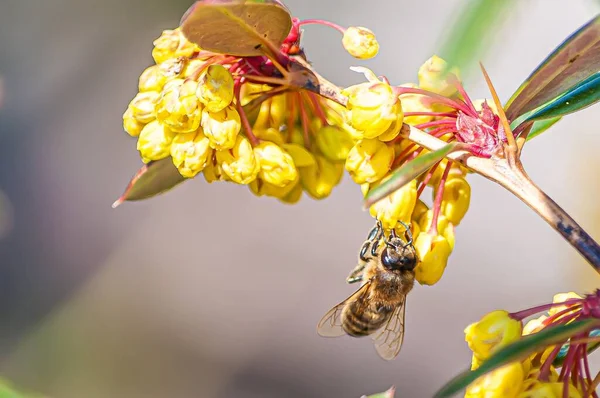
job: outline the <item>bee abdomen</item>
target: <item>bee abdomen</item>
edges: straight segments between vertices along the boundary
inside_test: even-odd
[[[371,306],[361,309],[351,306],[344,313],[342,321],[342,327],[347,334],[354,337],[360,337],[369,335],[381,328],[388,319],[392,312],[381,306],[379,310]]]

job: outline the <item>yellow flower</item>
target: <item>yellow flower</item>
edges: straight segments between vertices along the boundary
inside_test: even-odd
[[[201,119],[201,104],[195,94],[198,84],[197,82],[191,80],[175,79],[166,84],[164,88],[162,97],[156,107],[156,118],[177,133],[187,133],[196,131],[199,128]]]
[[[286,123],[288,115],[288,109],[289,105],[287,100],[288,96],[287,94],[281,94],[271,98],[269,112],[269,120],[270,126],[274,127],[277,129]]]
[[[413,94],[401,94],[400,98],[402,106],[404,112],[433,112],[433,110],[427,103],[427,98],[421,95]],[[411,125],[415,125],[425,123],[433,120],[433,116],[423,115],[419,115],[415,116],[404,116],[404,123]],[[401,87],[408,87],[415,88],[418,86],[411,83],[401,85]]]
[[[524,378],[524,373],[523,368],[520,362],[514,362],[503,366],[479,378],[466,389],[465,398],[518,398],[522,387]]]
[[[392,123],[388,129],[379,136],[377,137],[380,141],[387,142],[394,140],[399,134],[403,125],[404,115],[402,105],[400,108],[396,121]]]
[[[221,65],[210,65],[200,78],[197,94],[198,98],[206,107],[211,112],[218,112],[224,109],[231,104],[234,96],[234,82],[230,72],[226,68]]]
[[[527,322],[523,328],[522,334],[525,336],[539,331],[540,330],[544,327],[543,323],[548,317],[544,315],[539,316],[541,317],[535,318]]]
[[[281,146],[289,153],[293,160],[296,167],[299,168],[311,166],[316,165],[316,161],[314,155],[302,146],[295,144],[282,144]],[[268,130],[274,130],[273,128]]]
[[[198,77],[198,73],[200,69],[204,67],[206,61],[202,59],[191,59],[185,64],[183,69],[181,72],[181,77],[185,79],[189,78],[193,76]]]
[[[123,127],[126,132],[130,135],[134,137],[138,137],[145,124],[138,121],[133,115],[133,110],[129,107],[123,115]]]
[[[282,199],[288,196],[294,189],[299,183],[299,176],[295,180],[284,187],[279,187],[263,180],[263,179],[259,177],[250,183],[249,187],[253,193],[257,196],[268,196],[277,198]]]
[[[301,199],[303,191],[302,185],[299,183],[295,184],[294,183],[293,189],[285,196],[281,198],[277,198],[282,202],[288,204],[295,204]]]
[[[194,177],[205,168],[208,158],[212,156],[212,150],[209,145],[209,141],[200,130],[199,132],[188,134],[190,133],[180,134],[176,135],[171,145],[171,154],[173,162],[183,177],[190,178]]]
[[[522,324],[519,320],[512,319],[507,311],[497,310],[487,314],[479,321],[469,325],[465,330],[465,339],[473,353],[481,362],[490,357],[495,351],[511,343],[520,339],[522,334]]]
[[[582,299],[582,297],[574,292],[569,292],[567,293],[561,293],[554,295],[553,299],[553,303],[561,303],[569,300],[578,299]],[[568,308],[569,306],[564,305],[562,306],[556,306],[551,308],[548,312],[549,316],[555,315],[555,314]]]
[[[376,39],[374,33],[369,29],[362,27],[349,27],[344,33],[342,43],[347,52],[357,59],[369,59],[375,57],[379,50],[379,44]]]
[[[252,131],[258,139],[265,141],[269,141],[274,143],[280,146],[284,146],[284,141],[282,136],[280,132],[276,129],[272,127],[266,128],[260,128],[256,129],[256,124]]]
[[[206,165],[202,173],[203,173],[206,181],[210,183],[217,181],[224,181],[231,180],[224,172],[220,164],[217,160],[214,150],[212,155],[208,157]]]
[[[146,124],[154,120],[155,118],[155,111],[156,105],[160,97],[160,93],[152,91],[153,92],[146,92],[138,93],[132,100],[129,105],[130,110],[131,108],[132,115],[138,122]]]
[[[422,200],[418,199],[417,199],[412,215],[412,219],[415,220],[420,220],[423,215],[429,210],[429,208]]]
[[[202,110],[202,115],[201,124],[205,134],[210,141],[211,148],[219,150],[231,149],[236,142],[236,138],[241,129],[241,123],[240,116],[236,109],[232,106],[229,106],[218,112],[212,112],[206,109]]]
[[[297,170],[291,155],[277,145],[271,142],[265,141],[254,148],[255,155],[260,165],[260,177],[266,182],[282,188],[296,180],[298,176]]]
[[[137,149],[140,153],[142,159],[146,162],[154,160],[159,160],[170,155],[170,148],[172,141],[175,136],[175,133],[165,126],[157,121],[152,121],[143,128],[139,136],[137,144]]]
[[[405,223],[410,223],[413,211],[416,204],[417,194],[417,186],[416,179],[412,181],[390,195],[374,204],[370,208],[370,214],[382,223],[384,229],[387,230],[394,228],[401,221]],[[381,183],[385,183],[386,179],[383,179]]]
[[[376,139],[365,139],[358,142],[350,151],[346,160],[345,166],[354,181],[358,184],[362,184],[366,182],[371,183],[378,181],[385,176],[388,172],[394,159],[394,148]]]
[[[316,145],[324,156],[333,161],[342,161],[346,159],[351,149],[354,145],[354,142],[350,134],[346,131],[337,127],[327,125],[319,129],[316,135]]]
[[[451,76],[447,74],[449,72],[459,77],[458,71],[455,67],[447,71],[448,66],[446,61],[435,55],[434,55],[423,64],[418,71],[419,87],[423,89],[437,93],[446,97],[450,97],[457,93],[457,89],[451,80]]]
[[[174,30],[167,30],[163,31],[160,37],[153,42],[154,48],[152,51],[152,55],[156,63],[159,64],[168,59],[182,56],[185,57],[190,57],[195,52],[200,49],[194,44],[188,41],[180,30],[179,28]]]
[[[521,393],[517,398],[562,398],[564,397],[563,393],[564,383],[562,382],[538,382],[530,389]],[[570,398],[582,398],[581,394],[572,383],[569,383],[568,394],[567,396]]]
[[[469,207],[471,194],[471,189],[469,183],[462,177],[455,177],[445,181],[441,205],[441,211],[452,224],[456,226],[461,222]]]
[[[140,76],[138,84],[139,90],[140,92],[153,91],[160,92],[167,80],[166,76],[162,72],[159,65],[153,65],[144,70]]]
[[[249,141],[245,137],[238,135],[234,146],[230,150],[216,151],[216,158],[218,163],[221,167],[224,174],[228,176],[232,181],[241,184],[248,184],[257,178],[260,169],[260,165],[258,160]]]
[[[441,213],[438,217],[437,229],[439,234],[443,235],[446,239],[450,245],[451,250],[453,250],[455,243],[454,229],[454,225]],[[428,210],[418,219],[421,229],[424,231],[430,231],[433,218],[433,210]]]
[[[323,156],[315,155],[316,164],[306,167],[299,168],[300,179],[302,186],[309,196],[315,199],[322,199],[330,195],[333,189],[340,181],[344,172],[343,164],[339,163],[334,163]]]
[[[435,235],[430,234],[426,229],[421,226],[421,231],[415,239],[414,246],[420,261],[415,269],[415,279],[422,285],[432,285],[436,283],[441,279],[447,264],[448,258],[452,252],[452,248],[449,242],[444,235],[439,234]]]

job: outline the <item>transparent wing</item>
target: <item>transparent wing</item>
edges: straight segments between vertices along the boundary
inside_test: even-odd
[[[346,334],[342,327],[341,315],[346,304],[355,301],[368,294],[371,282],[369,281],[363,285],[353,294],[327,312],[320,321],[317,326],[317,333],[323,337],[338,337]]]
[[[406,297],[403,303],[395,310],[386,324],[380,329],[374,333],[373,338],[376,350],[381,357],[386,360],[393,360],[398,354],[402,346],[404,334],[404,326],[406,302]]]

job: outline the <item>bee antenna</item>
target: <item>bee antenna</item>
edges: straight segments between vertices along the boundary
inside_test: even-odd
[[[400,220],[399,219],[399,223],[403,225],[405,229],[405,233],[408,238],[407,243],[404,247],[406,247],[413,244],[413,238],[411,230],[409,225]]]

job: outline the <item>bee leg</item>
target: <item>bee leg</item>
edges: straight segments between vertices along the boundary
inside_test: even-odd
[[[355,268],[350,274],[345,281],[349,284],[350,284],[362,281],[362,274],[365,268],[366,264],[367,263],[361,263],[363,264],[358,264]]]
[[[383,232],[383,229],[380,221],[378,221],[376,225],[369,233],[367,239],[367,241],[371,242],[377,240],[379,240]]]

